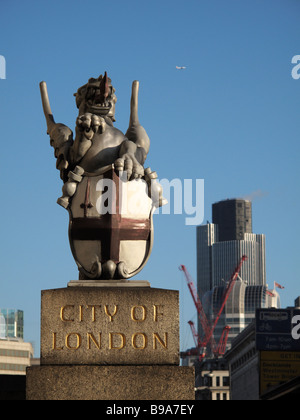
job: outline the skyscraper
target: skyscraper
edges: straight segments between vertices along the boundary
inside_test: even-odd
[[[223,201],[213,204],[213,224],[197,226],[197,271],[198,287],[204,293],[216,286],[220,286],[230,279],[232,273],[238,262],[243,255],[247,255],[248,259],[243,265],[240,275],[243,280],[249,285],[266,285],[265,248],[265,234],[252,234],[252,207],[250,201],[238,199]]]
[[[212,215],[213,223],[219,225],[219,241],[243,240],[245,233],[252,233],[252,205],[251,201],[240,199],[230,199],[213,204],[212,209]]]
[[[232,199],[223,201],[213,204],[212,209],[213,223],[197,226],[197,276],[198,294],[202,297],[203,305],[206,309],[208,317],[212,318],[221,306],[223,295],[226,285],[243,255],[249,257],[243,264],[238,279],[227,302],[215,332],[215,341],[220,338],[225,325],[231,326],[228,343],[248,325],[254,317],[256,308],[273,306],[275,301],[278,305],[279,298],[277,292],[273,291],[273,299],[268,293],[266,281],[265,244],[265,235],[252,233],[252,206],[250,201],[241,199]],[[199,334],[202,335],[201,326],[198,326]]]

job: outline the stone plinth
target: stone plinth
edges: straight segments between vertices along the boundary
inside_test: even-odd
[[[77,288],[73,282],[68,288],[42,291],[41,318],[41,366],[32,366],[27,369],[26,400],[194,400],[194,367],[179,367],[179,291],[159,289],[153,289],[143,282],[143,287],[123,286],[104,287],[99,283],[97,287],[85,287],[81,284]]]
[[[194,368],[173,366],[35,366],[27,369],[27,400],[128,400],[132,401],[137,400],[194,400]]]
[[[179,365],[179,296],[177,291],[147,288],[96,288],[71,287],[63,289],[42,291],[41,338],[41,365],[79,365]]]

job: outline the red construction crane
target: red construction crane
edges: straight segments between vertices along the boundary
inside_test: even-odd
[[[189,321],[188,324],[190,325],[192,333],[194,340],[196,348],[197,347],[199,346],[199,337],[197,331],[196,333],[196,329],[193,321]]]
[[[222,333],[218,346],[215,353],[216,356],[224,355],[226,350],[227,341],[229,333],[229,332],[231,328],[230,326],[225,326]]]
[[[222,304],[213,322],[210,323],[206,315],[201,301],[198,295],[192,279],[185,266],[181,265],[179,269],[184,272],[187,283],[189,289],[198,313],[198,318],[204,332],[204,337],[201,339],[197,333],[193,321],[188,321],[191,328],[196,346],[199,351],[199,359],[202,360],[205,356],[207,346],[210,344],[211,349],[215,356],[219,356],[225,353],[228,336],[230,327],[225,325],[219,342],[217,346],[213,336],[214,331],[222,313],[226,303],[236,281],[242,266],[247,257],[243,256],[240,260],[229,281],[222,297]]]
[[[192,279],[189,273],[184,265],[180,265],[179,269],[184,272],[185,277],[187,281],[187,284],[189,289],[198,313],[198,318],[204,332],[204,337],[202,340],[197,334],[193,323],[190,320],[189,324],[192,330],[194,340],[199,351],[199,358],[202,359],[205,357],[207,345],[209,341],[211,348],[215,348],[216,346],[213,336],[210,332],[211,328],[210,322],[208,320],[203,307],[201,300],[198,295]]]

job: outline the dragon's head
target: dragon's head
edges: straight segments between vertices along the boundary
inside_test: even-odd
[[[79,114],[82,115],[88,112],[100,116],[105,116],[110,117],[112,121],[115,121],[114,114],[115,116],[115,104],[117,101],[115,94],[115,90],[111,83],[111,79],[107,77],[107,72],[105,72],[104,76],[100,75],[98,79],[90,78],[88,83],[78,89],[77,93],[73,94],[76,98],[76,104],[79,109]]]

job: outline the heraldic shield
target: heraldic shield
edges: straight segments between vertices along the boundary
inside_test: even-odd
[[[80,271],[80,279],[127,279],[132,277],[142,270],[151,253],[153,241],[153,214],[155,207],[149,193],[147,182],[143,179],[138,179],[127,181],[127,177],[115,172],[113,165],[96,175],[85,173],[77,186],[75,194],[72,198],[68,209],[70,217],[69,228],[69,237],[72,253]]]

